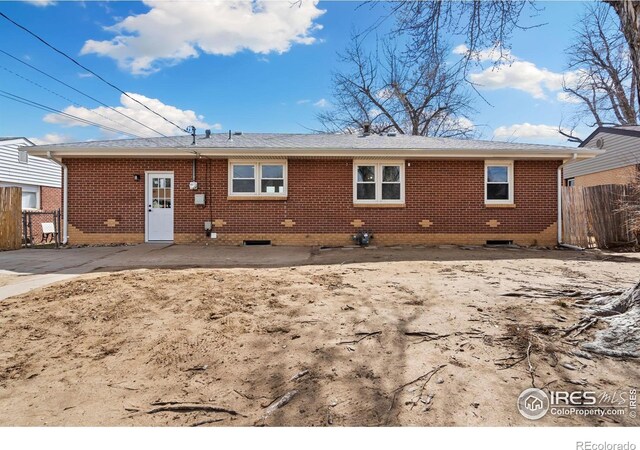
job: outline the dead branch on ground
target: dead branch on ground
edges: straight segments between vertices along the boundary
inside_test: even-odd
[[[349,344],[355,344],[360,342],[363,340],[371,337],[380,335],[383,331],[376,331],[374,332],[361,332],[355,333],[356,336],[360,336],[358,339],[349,341],[342,341],[337,343],[336,345]]]
[[[146,414],[153,414],[161,412],[200,412],[225,413],[234,416],[239,416],[246,417],[241,414],[233,410],[228,409],[216,406],[199,404],[184,404],[180,402],[163,402],[164,406],[160,406],[147,411]]]
[[[392,411],[397,397],[400,392],[407,387],[415,383],[420,381],[424,381],[422,388],[423,391],[427,383],[431,380],[433,376],[443,368],[447,366],[444,364],[434,368],[430,371],[416,378],[411,381],[400,386],[392,391],[393,394],[392,398],[391,403],[387,411],[387,415],[386,424],[389,423],[391,411]]]
[[[223,421],[225,419],[219,418],[215,418],[217,419],[209,419],[197,422],[190,425],[190,427],[196,427],[207,424],[219,422]]]

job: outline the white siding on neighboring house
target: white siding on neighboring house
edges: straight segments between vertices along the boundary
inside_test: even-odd
[[[600,132],[589,141],[585,147],[593,148],[597,148],[596,143],[599,139],[603,139],[604,143],[602,150],[606,150],[604,154],[599,155],[594,158],[567,164],[564,170],[564,178],[567,179],[610,170],[640,164],[640,137],[614,134],[605,132]]]
[[[0,138],[0,183],[7,185],[8,184],[38,186],[61,187],[61,170],[59,166],[53,162],[46,159],[32,156],[28,156],[28,163],[19,162],[20,147],[31,146],[31,142],[23,138]]]

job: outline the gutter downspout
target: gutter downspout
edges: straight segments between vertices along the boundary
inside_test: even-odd
[[[47,154],[47,158],[62,168],[63,178],[63,235],[62,244],[66,245],[68,241],[68,171],[67,166],[53,156],[52,152],[48,151]]]
[[[578,155],[574,153],[571,159],[564,162],[558,167],[557,178],[557,220],[557,236],[558,246],[564,246],[563,239],[563,234],[562,227],[563,229],[562,208],[562,198],[563,176],[563,169],[567,164],[576,160]]]

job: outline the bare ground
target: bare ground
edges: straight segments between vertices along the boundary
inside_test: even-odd
[[[247,269],[145,269],[88,275],[0,302],[0,425],[244,425],[342,426],[391,425],[445,426],[462,425],[638,425],[636,418],[549,417],[533,423],[521,417],[515,406],[520,391],[531,386],[576,389],[582,384],[591,389],[610,390],[630,388],[640,377],[640,361],[572,355],[602,324],[577,336],[564,336],[563,330],[578,322],[582,315],[571,290],[594,291],[626,288],[639,277],[640,259],[530,250],[497,250],[423,249],[424,257],[402,258],[403,250],[329,251],[315,256],[317,265]],[[567,295],[539,297],[537,289],[566,289]],[[274,404],[288,393],[291,400],[277,409]]]

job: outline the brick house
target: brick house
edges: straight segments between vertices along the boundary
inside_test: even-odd
[[[129,243],[163,241],[238,244],[266,241],[276,245],[350,245],[354,233],[361,230],[373,231],[377,245],[412,244],[484,244],[488,241],[509,241],[520,244],[552,245],[558,241],[558,188],[561,183],[561,168],[565,161],[592,157],[599,153],[595,149],[390,135],[209,134],[191,140],[192,136],[88,142],[31,147],[29,154],[53,158],[63,163],[67,197],[68,221],[65,225],[70,243]]]
[[[61,208],[61,170],[59,165],[54,162],[39,157],[29,158],[25,149],[34,145],[28,139],[20,137],[0,137],[0,187],[22,187],[22,204],[23,210],[52,210]]]
[[[616,127],[599,127],[581,143],[580,147],[585,148],[602,149],[603,153],[592,159],[567,164],[564,173],[565,185],[572,186],[585,187],[609,184],[628,184],[638,178],[640,167],[640,126],[620,126]]]
[[[51,212],[61,209],[62,197],[61,180],[62,176],[60,166],[55,162],[39,157],[30,157],[25,150],[34,144],[24,137],[0,137],[0,187],[19,187],[22,191],[22,211],[46,211]],[[32,227],[33,233],[36,238],[42,234],[42,222],[53,222],[53,215],[45,214],[32,216]]]

